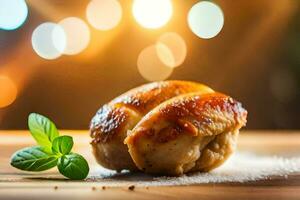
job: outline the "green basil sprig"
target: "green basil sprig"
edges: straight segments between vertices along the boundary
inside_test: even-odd
[[[70,179],[77,180],[81,180],[86,178],[89,172],[89,167],[87,161],[81,155],[71,152],[73,145],[73,138],[70,136],[59,136],[59,133],[54,123],[49,119],[39,114],[33,113],[29,115],[28,122],[29,129],[33,137],[39,146],[25,148],[18,151],[13,154],[11,160],[11,165],[16,168],[22,170],[35,172],[47,170],[57,166],[60,173],[66,177]]]
[[[25,170],[28,171],[40,171],[47,170],[56,166],[57,164],[58,158],[56,155],[52,155],[48,153],[41,147],[37,146],[38,147],[29,147],[22,149],[18,151],[12,156],[11,165],[19,169]]]

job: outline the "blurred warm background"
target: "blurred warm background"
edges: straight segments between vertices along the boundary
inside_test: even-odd
[[[55,121],[59,128],[68,129],[87,129],[90,120],[100,106],[116,96],[132,88],[153,80],[178,79],[202,82],[241,101],[249,112],[247,129],[300,129],[300,1],[290,0],[253,0],[249,1],[223,0],[211,1],[215,7],[209,7],[200,8],[198,4],[204,1],[189,0],[157,1],[147,0],[149,5],[143,1],[117,0],[0,0],[0,129],[27,129],[27,117],[29,113],[36,112],[46,115]],[[24,20],[13,22],[14,14],[21,18],[22,11]],[[13,9],[4,9],[14,1]],[[224,15],[224,26],[222,19]],[[5,18],[9,14],[9,19]]]

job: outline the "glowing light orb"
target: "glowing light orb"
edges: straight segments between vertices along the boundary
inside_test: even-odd
[[[163,43],[158,42],[158,43],[155,44],[156,52],[158,57],[162,63],[169,67],[172,67],[172,69],[175,65],[175,58],[171,50],[168,46]]]
[[[65,50],[66,44],[66,36],[64,30],[58,25],[54,23],[47,22],[42,24],[41,24],[33,31],[32,38],[31,40],[34,51],[41,57],[47,59],[55,59],[61,56],[61,51]]]
[[[28,13],[28,8],[26,4],[25,0],[1,0],[0,3],[0,29],[9,30],[13,30],[19,28],[25,21],[27,17]]]
[[[62,27],[65,33],[66,37],[66,46],[61,53],[69,55],[73,55],[77,54],[81,52],[88,46],[90,39],[90,32],[89,28],[85,22],[79,18],[73,17],[68,17],[59,22],[58,25]],[[59,47],[57,48],[57,45],[55,45],[57,49],[60,49]],[[54,43],[56,43],[55,40]]]
[[[211,2],[207,1],[201,1],[193,6],[190,10],[188,14],[188,23],[190,28],[194,34],[201,38],[207,39],[215,37],[221,30],[223,26],[224,22],[224,18],[223,13],[220,7],[217,5]]]
[[[161,27],[167,23],[170,19],[172,15],[172,4],[170,0],[134,0],[133,5],[133,9],[132,7],[133,14],[137,22],[143,27],[153,29]]]
[[[166,65],[173,68],[178,66],[182,64],[184,61],[186,57],[187,53],[187,48],[186,44],[184,40],[180,35],[176,33],[170,32],[171,33],[166,33],[161,36],[156,43],[156,47],[157,53],[161,61]]]
[[[0,108],[2,108],[6,107],[14,102],[17,96],[17,88],[14,82],[9,78],[5,76],[0,76]]]
[[[163,63],[162,63],[157,54],[156,48],[155,45],[150,45],[152,46],[147,47],[141,51],[138,57],[137,64],[138,70],[143,77],[147,80],[152,81],[158,81],[167,79],[171,74],[173,70],[172,68],[167,66]]]
[[[95,28],[99,30],[109,30],[113,28],[118,25],[122,17],[122,8],[118,0],[91,0],[87,7],[86,14],[88,22]]]

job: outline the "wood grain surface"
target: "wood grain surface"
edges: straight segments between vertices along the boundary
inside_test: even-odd
[[[27,173],[14,169],[9,164],[11,154],[21,148],[35,144],[28,131],[0,131],[0,199],[66,199],[160,199],[252,199],[300,199],[300,174],[293,174],[287,178],[281,177],[271,177],[270,179],[261,181],[253,181],[245,183],[229,183],[207,184],[184,186],[143,187],[136,185],[132,191],[128,188],[132,185],[120,186],[109,186],[105,185],[105,181],[73,181],[67,180],[60,176],[55,169],[41,173]],[[241,133],[239,141],[238,149],[264,154],[290,156],[300,155],[300,131],[245,131]],[[82,154],[87,158],[90,165],[97,165],[90,152],[88,131],[69,131],[65,130],[60,133],[74,136],[75,147],[74,151]]]

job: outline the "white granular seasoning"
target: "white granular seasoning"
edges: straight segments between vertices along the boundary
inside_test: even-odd
[[[292,157],[294,158],[285,157],[258,155],[242,152],[234,154],[227,162],[220,167],[208,173],[196,173],[185,175],[178,177],[155,177],[139,173],[131,173],[127,172],[117,173],[113,171],[102,168],[98,166],[93,167],[90,180],[104,183],[109,186],[116,186],[132,184],[143,186],[158,186],[181,185],[201,184],[208,183],[240,182],[246,182],[267,179],[273,176],[281,176],[288,179],[288,175],[295,173],[300,172],[300,157]]]

